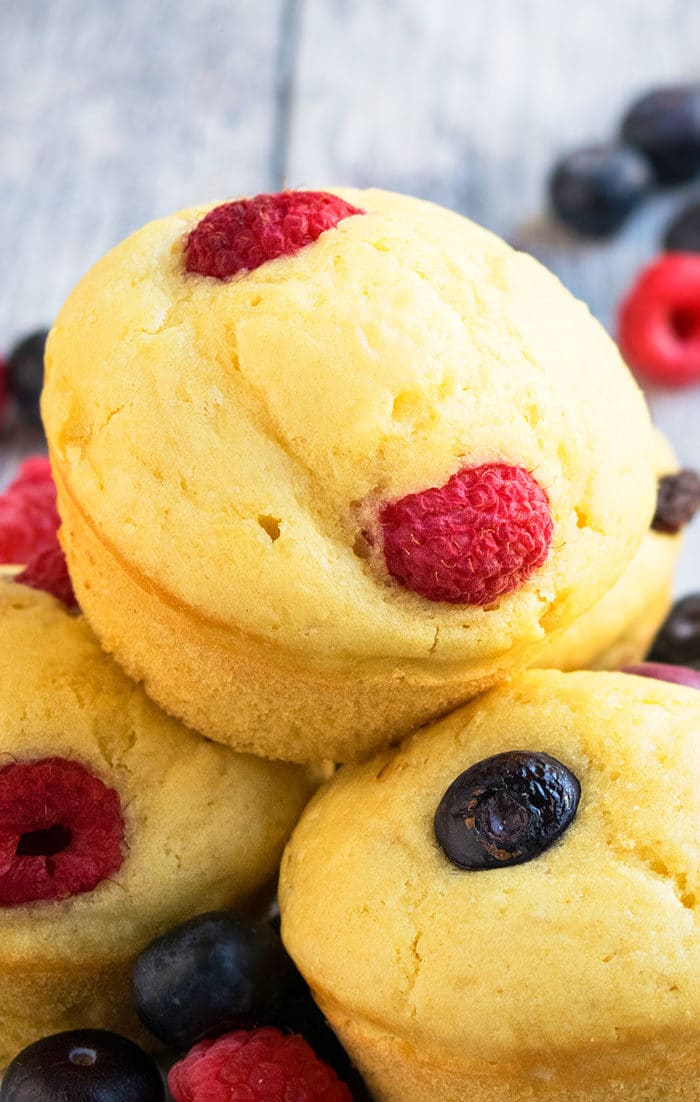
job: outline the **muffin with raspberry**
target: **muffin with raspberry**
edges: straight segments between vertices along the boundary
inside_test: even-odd
[[[569,625],[615,583],[638,549],[653,512],[654,484],[648,415],[642,396],[604,331],[546,270],[481,228],[433,204],[379,191],[289,192],[188,210],[144,227],[100,261],[66,301],[49,339],[43,409],[63,523],[62,535],[79,602],[104,645],[162,706],[207,736],[270,758],[349,760],[387,743],[533,660],[553,633]]]
[[[131,971],[136,956],[150,940],[180,920],[215,907],[252,906],[275,875],[281,850],[309,793],[307,779],[297,767],[261,761],[205,741],[160,711],[100,648],[85,620],[52,596],[2,576],[0,580],[0,1048],[0,1067],[25,1045],[46,1034],[74,1028],[107,1028],[138,1037],[140,1032],[132,1005]]]
[[[537,667],[573,670],[585,668],[602,669],[618,669],[641,660],[647,653],[671,605],[674,571],[682,549],[684,529],[700,504],[700,478],[692,471],[678,469],[678,465],[668,442],[657,431],[654,449],[658,484],[656,513],[636,555],[617,583],[592,609],[585,613],[569,628],[552,638],[537,660]]]
[[[700,739],[700,694],[696,688],[621,673],[536,671],[524,674],[362,766],[346,766],[306,809],[283,858],[280,895],[283,939],[322,1008],[379,1102],[523,1102],[691,1102],[700,1097]],[[639,671],[698,684],[698,672],[655,667]]]

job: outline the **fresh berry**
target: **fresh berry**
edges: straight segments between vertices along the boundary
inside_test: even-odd
[[[571,153],[560,160],[554,168],[549,185],[552,205],[561,221],[581,234],[593,237],[605,237],[617,231],[631,213],[651,191],[653,184],[653,172],[647,159],[635,149],[623,145],[607,144],[586,147]]]
[[[430,600],[473,605],[484,605],[517,588],[546,560],[552,540],[553,526],[547,495],[525,468],[500,464],[488,464],[459,471],[442,487],[424,490],[384,504],[379,517],[383,535],[384,556],[389,573],[406,588]]]
[[[39,406],[44,376],[44,355],[48,330],[40,330],[33,333],[14,346],[8,358],[7,371],[7,390],[15,401],[23,418],[32,426],[41,427],[40,410]]]
[[[226,280],[241,272],[251,271],[265,263],[283,256],[293,255],[303,248],[315,242],[323,232],[336,226],[342,219],[364,213],[334,194],[312,191],[288,191],[275,194],[262,194],[250,199],[237,200],[216,207],[203,218],[189,235],[186,244],[186,268],[190,272]]]
[[[46,547],[30,558],[24,570],[13,581],[29,587],[49,593],[61,601],[69,608],[76,608],[77,604],[64,552],[58,543],[52,548]]]
[[[244,1026],[262,1025],[275,1021],[286,994],[296,982],[296,974],[277,934],[268,923],[254,924],[234,914],[211,912],[187,921],[156,940],[140,954],[134,972],[134,990],[137,1011],[143,1022],[154,1035],[172,1048],[184,1050],[203,1038]]]
[[[285,1034],[273,1028],[264,1028],[252,1032],[238,1031],[222,1036],[217,1041],[203,1041],[170,1070],[168,1084],[175,1102],[326,1102],[353,1102],[348,1086],[340,1081],[332,1069],[320,1061],[306,1042],[299,1036]]]
[[[700,508],[700,475],[692,469],[684,469],[661,478],[658,485],[656,510],[651,526],[653,530],[667,534],[676,534],[689,524]]]
[[[700,594],[691,594],[676,602],[658,634],[648,656],[649,661],[658,663],[696,667],[700,667]]]
[[[687,84],[661,88],[648,93],[632,105],[623,119],[621,134],[624,141],[643,152],[652,163],[659,181],[666,184],[680,183],[691,179],[700,173],[700,84]]]
[[[700,202],[695,202],[683,210],[670,224],[665,234],[664,243],[666,250],[673,252],[700,253]]]
[[[683,386],[700,379],[700,254],[669,253],[662,256],[645,268],[621,305],[618,322],[621,351],[631,367],[641,375],[670,386]]]
[[[41,456],[33,456],[23,462],[17,475],[0,497],[0,563],[24,564],[41,549],[57,546],[57,533],[60,521],[56,506],[56,492],[48,460]]]
[[[692,668],[662,663],[645,662],[624,668],[622,672],[635,675],[669,682],[695,689],[700,689],[700,671]]]
[[[99,883],[119,870],[123,862],[124,824],[118,795],[85,769],[80,763],[60,758],[48,758],[35,761],[13,763],[0,770],[0,906],[16,906],[43,900],[62,900],[94,889]]]
[[[108,1031],[84,1029],[60,1033],[46,1037],[30,1045],[17,1055],[6,1071],[0,1090],[0,1102],[164,1102],[165,1094],[163,1083],[154,1061],[130,1040]]]
[[[572,823],[577,811],[581,793],[579,781],[563,764],[546,754],[527,751],[508,751],[480,761],[461,774],[448,788],[438,806],[434,823],[436,838],[449,860],[460,869],[475,871],[504,867],[528,862],[547,851]]]

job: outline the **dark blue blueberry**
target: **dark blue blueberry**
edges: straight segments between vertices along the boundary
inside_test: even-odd
[[[7,384],[8,392],[14,400],[22,418],[27,424],[41,428],[40,410],[39,406],[44,376],[44,354],[48,330],[39,330],[26,337],[14,346],[9,355],[7,362]]]
[[[49,1036],[25,1048],[7,1068],[0,1090],[0,1102],[164,1102],[165,1092],[160,1074],[154,1062],[134,1043],[113,1033],[99,1030],[77,1030]]]
[[[695,202],[681,211],[671,223],[666,232],[664,239],[664,246],[666,250],[676,252],[700,252],[700,202]]]
[[[659,632],[647,658],[653,662],[700,668],[700,594],[691,594],[676,602]]]
[[[694,83],[660,88],[645,95],[633,104],[623,119],[621,134],[624,141],[635,147],[649,158],[661,183],[672,184],[685,182],[700,174],[700,84]]]
[[[465,771],[450,785],[439,804],[434,821],[436,838],[449,860],[459,868],[471,871],[499,868],[528,862],[547,851],[572,823],[580,801],[580,786],[576,777],[561,763],[547,754],[529,751],[508,751],[480,761]]]
[[[137,1011],[144,1024],[156,1037],[174,1049],[185,1050],[205,1037],[219,1035],[232,1029],[269,1024],[277,1019],[288,993],[300,980],[277,934],[268,923],[255,924],[239,916],[223,912],[210,912],[183,923],[150,944],[137,959],[133,981]]]
[[[605,237],[617,231],[631,213],[649,193],[653,184],[653,173],[647,159],[635,150],[622,145],[606,144],[582,148],[563,157],[555,166],[550,179],[550,196],[553,207],[560,220],[580,234],[595,237]]]

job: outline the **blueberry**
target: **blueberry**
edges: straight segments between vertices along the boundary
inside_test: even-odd
[[[19,1053],[7,1069],[0,1090],[0,1102],[164,1102],[165,1094],[161,1076],[154,1062],[134,1043],[113,1033],[99,1030],[78,1030],[52,1035],[32,1044]]]
[[[147,1028],[159,1039],[172,1048],[183,1051],[205,1037],[219,1035],[231,1029],[269,1024],[277,1019],[285,998],[297,981],[297,974],[276,933],[268,923],[254,924],[239,916],[222,912],[210,912],[185,922],[154,941],[142,952],[136,963],[133,980],[137,1012]]]
[[[686,208],[672,221],[667,230],[664,239],[664,246],[667,251],[678,252],[700,252],[700,202],[696,202]]]
[[[659,480],[657,492],[657,504],[651,527],[661,533],[674,535],[679,533],[694,517],[700,508],[700,475],[692,469],[683,469],[675,473],[664,476]]]
[[[680,600],[675,604],[657,636],[648,656],[649,661],[700,668],[700,594],[691,594]]]
[[[563,834],[575,817],[580,797],[580,786],[576,777],[560,762],[546,754],[527,751],[508,751],[480,761],[461,774],[447,789],[437,809],[434,824],[436,838],[449,860],[460,869],[479,871],[524,863],[541,855]]]
[[[568,154],[555,165],[549,184],[552,205],[561,221],[581,234],[594,237],[605,237],[619,229],[630,214],[649,193],[653,183],[653,173],[647,159],[635,150],[623,145],[605,144],[586,147]]]
[[[681,183],[690,180],[700,173],[700,83],[662,87],[645,95],[633,104],[623,119],[621,133],[623,140],[645,154],[653,164],[658,180],[665,184]]]
[[[29,424],[36,427],[41,427],[41,422],[39,405],[44,376],[44,355],[48,330],[39,330],[26,337],[12,348],[7,361],[7,387],[9,393],[15,401],[22,417]]]

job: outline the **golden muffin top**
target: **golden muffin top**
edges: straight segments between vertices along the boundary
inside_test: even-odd
[[[188,270],[188,243],[212,207],[195,208],[147,225],[98,262],[67,300],[49,337],[43,413],[58,481],[112,549],[153,586],[207,618],[320,660],[333,656],[474,662],[540,639],[551,629],[569,622],[613,584],[632,557],[652,516],[654,489],[648,417],[643,398],[605,332],[545,269],[480,227],[438,206],[389,192],[343,190],[335,193],[356,209],[305,247],[223,280]],[[452,485],[451,479],[493,468],[516,469],[550,528],[522,552],[530,564],[510,590],[495,585],[470,600],[430,599],[388,567],[383,509],[407,496]],[[444,569],[449,532],[432,552],[437,572]],[[410,564],[415,537],[410,527],[398,552]],[[527,527],[534,504],[526,499],[517,521]]]
[[[219,895],[221,904],[250,899],[275,873],[283,845],[309,793],[309,783],[302,770],[241,755],[198,737],[159,710],[100,648],[85,621],[48,594],[0,578],[0,930],[3,965],[34,958],[38,970],[61,958],[111,958],[146,942],[163,929],[206,908]]]
[[[481,698],[363,766],[347,766],[310,802],[282,860],[281,897],[284,942],[319,998],[356,1022],[366,1021],[406,1042],[425,1061],[461,1066],[530,1066],[543,1074],[573,1051],[592,1061],[607,1047],[672,1039],[676,1048],[697,1054],[700,1013],[700,693],[689,688],[626,674],[531,672]],[[544,773],[521,763],[511,768],[516,750],[527,759],[544,755],[555,761]],[[517,855],[530,859],[511,865],[506,862]]]

